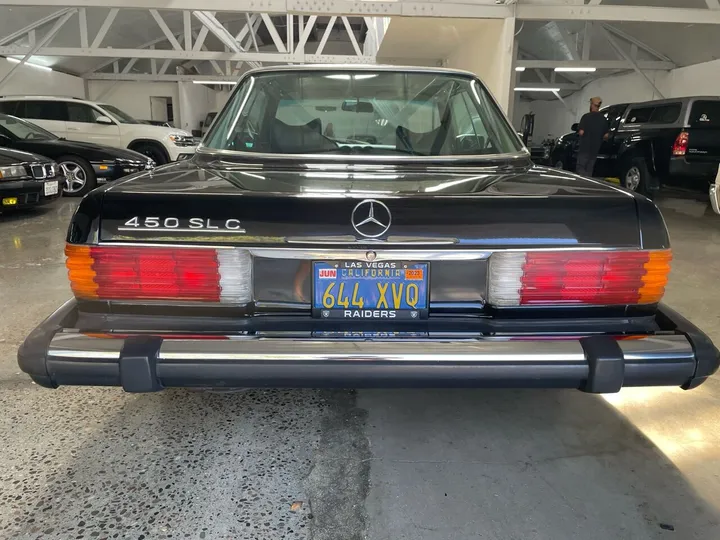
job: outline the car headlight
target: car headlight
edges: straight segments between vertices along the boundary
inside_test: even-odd
[[[22,178],[28,176],[25,167],[22,165],[10,165],[12,166],[0,167],[0,179]]]
[[[170,134],[169,139],[177,146],[181,146],[185,147],[194,145],[194,140],[192,136],[185,135],[179,134]]]

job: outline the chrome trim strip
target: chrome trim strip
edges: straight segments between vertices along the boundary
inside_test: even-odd
[[[114,339],[94,337],[79,333],[69,333],[59,333],[53,336],[47,353],[48,357],[107,360],[119,360],[120,356],[120,352],[124,344],[124,339]]]
[[[682,335],[660,335],[658,336],[650,336],[639,339],[619,340],[618,343],[622,351],[626,361],[648,361],[668,359],[676,359],[680,357],[694,358],[694,352],[687,338]]]
[[[306,237],[287,237],[286,240],[289,244],[352,244],[358,243],[365,244],[376,240],[365,238],[358,238],[351,235],[343,235],[345,236],[315,237],[310,236]],[[388,236],[386,240],[381,241],[383,245],[406,245],[410,244],[431,245],[453,245],[459,242],[457,238],[425,237],[414,237]]]
[[[214,341],[209,345],[207,340],[164,340],[158,355],[158,360],[281,361],[379,361],[402,362],[537,362],[585,362],[585,355],[579,341],[529,341],[439,340],[430,339],[419,341],[403,340],[383,341],[320,340],[316,339],[262,338],[251,337],[230,340]]]
[[[154,228],[126,227],[123,226],[117,227],[117,231],[130,232],[191,232],[195,233],[202,232],[210,232],[213,234],[245,234],[246,232],[244,228],[230,230],[220,229],[214,229],[210,230],[206,229],[179,228],[168,228],[160,227]]]
[[[578,335],[577,339],[560,339],[556,340],[511,337],[464,338],[460,337],[412,339],[366,339],[340,338],[336,339],[264,337],[260,336],[234,335],[222,340],[164,339],[158,355],[159,360],[208,361],[365,361],[445,363],[449,362],[571,362],[583,363],[587,360]],[[694,359],[694,350],[684,335],[669,334],[644,336],[637,339],[617,340],[626,362],[648,362],[690,360]],[[121,338],[91,336],[73,331],[57,333],[51,341],[47,357],[102,360],[119,360],[125,340]],[[154,335],[147,331],[136,335]]]
[[[365,242],[362,248],[344,250],[320,248],[316,249],[294,248],[247,248],[254,257],[277,259],[293,259],[352,260],[364,259],[367,252],[375,253],[374,261],[387,260],[415,260],[434,261],[438,260],[451,261],[483,260],[489,258],[492,252],[487,250],[393,250],[376,249],[370,242]],[[380,246],[387,245],[381,242]]]

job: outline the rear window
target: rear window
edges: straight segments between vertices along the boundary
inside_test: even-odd
[[[0,102],[0,113],[12,115],[16,114],[15,113],[15,111],[17,102],[13,101],[7,101],[5,102]]]
[[[714,101],[716,100],[711,101],[698,101],[694,102],[691,111],[689,121],[691,127],[720,127],[720,100]]]
[[[670,124],[677,121],[681,110],[681,103],[673,103],[671,104],[657,106],[650,117],[649,123],[656,124]]]
[[[67,119],[66,102],[52,101],[34,101],[28,100],[24,101],[25,109],[22,116],[28,119],[51,120],[56,120],[63,121]]]
[[[656,107],[645,107],[643,108],[634,108],[630,110],[626,119],[626,123],[631,124],[646,123],[649,121],[652,114]]]

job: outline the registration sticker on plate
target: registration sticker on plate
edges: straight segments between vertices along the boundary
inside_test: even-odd
[[[393,261],[318,261],[313,264],[313,315],[325,319],[420,319],[427,317],[429,286],[428,263]]]
[[[48,182],[45,182],[44,187],[44,195],[47,196],[54,195],[58,193],[58,181],[52,181]]]

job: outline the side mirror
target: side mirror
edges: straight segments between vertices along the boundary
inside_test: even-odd
[[[96,119],[96,123],[106,125],[114,125],[114,122],[109,117],[100,115]]]
[[[574,123],[573,125],[572,123],[571,129],[573,132],[577,132],[579,129],[579,125],[578,123]]]

